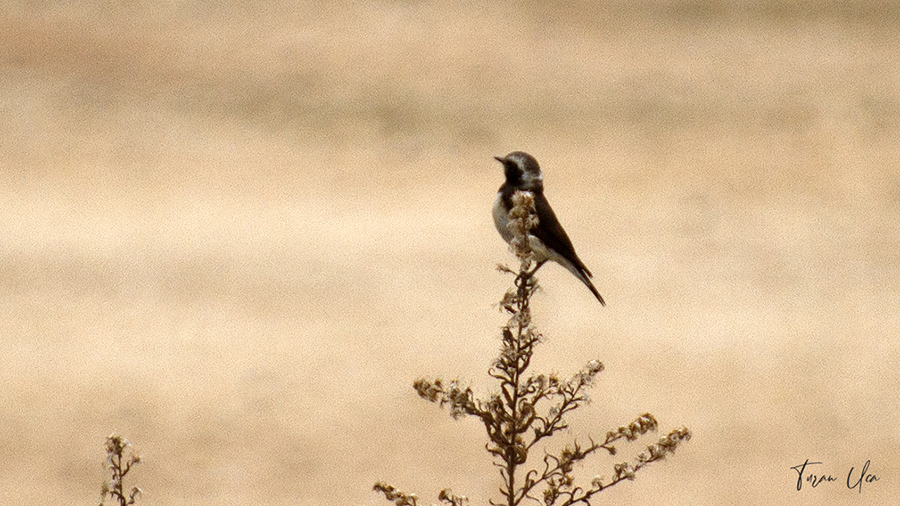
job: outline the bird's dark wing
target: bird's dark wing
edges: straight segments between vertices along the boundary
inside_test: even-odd
[[[573,263],[578,269],[583,271],[589,277],[593,277],[590,272],[578,257],[570,240],[566,233],[560,224],[543,192],[535,192],[535,207],[539,222],[537,227],[530,232],[542,241],[547,247],[551,248],[559,254]]]

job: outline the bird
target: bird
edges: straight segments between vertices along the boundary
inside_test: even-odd
[[[513,239],[513,235],[507,227],[513,194],[517,191],[528,191],[534,195],[535,208],[538,224],[529,232],[529,244],[534,254],[537,265],[534,272],[550,259],[563,266],[585,284],[603,307],[607,304],[591,281],[593,275],[577,255],[571,241],[559,222],[544,193],[542,172],[536,159],[529,154],[521,151],[514,151],[503,157],[493,157],[502,164],[504,169],[505,181],[498,191],[493,204],[493,218],[495,226],[503,239],[508,243]]]

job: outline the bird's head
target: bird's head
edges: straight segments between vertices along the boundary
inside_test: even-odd
[[[527,153],[520,151],[514,151],[503,157],[493,157],[498,161],[503,164],[507,183],[515,187],[527,190],[537,190],[542,189],[542,175],[541,170],[536,159]]]

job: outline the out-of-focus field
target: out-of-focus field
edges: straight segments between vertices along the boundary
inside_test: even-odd
[[[6,2],[0,18],[0,504],[96,504],[102,480],[103,437],[116,430],[137,444],[146,461],[132,473],[147,505],[264,505],[387,504],[370,489],[381,478],[433,501],[442,486],[470,496],[476,505],[498,496],[480,425],[474,420],[453,421],[410,388],[418,376],[460,377],[482,391],[504,318],[494,306],[510,280],[493,269],[511,258],[488,217],[501,172],[492,156],[525,149],[543,163],[547,193],[610,307],[601,308],[583,286],[559,266],[544,267],[534,317],[548,338],[534,368],[569,374],[594,357],[606,363],[589,407],[572,419],[572,436],[599,435],[649,410],[666,430],[686,424],[695,437],[671,459],[602,494],[597,504],[745,505],[750,504],[889,504],[900,494],[900,174],[900,3],[836,1],[500,2],[136,2]],[[834,475],[838,481],[797,491],[794,466],[806,460],[824,462],[813,472]],[[578,470],[587,481],[643,448],[633,443]],[[879,481],[848,491],[845,477],[868,460]]]

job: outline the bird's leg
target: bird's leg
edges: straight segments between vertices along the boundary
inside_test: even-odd
[[[517,282],[524,280],[525,278],[529,278],[533,276],[537,271],[547,260],[544,260],[537,262],[534,268],[530,270],[522,271],[520,273],[517,277]]]
[[[533,276],[547,261],[548,260],[543,260],[538,262],[537,262],[535,267],[530,271],[528,273],[529,276]]]
[[[534,284],[533,277],[537,270],[548,260],[543,260],[536,263],[536,265],[532,270],[521,271],[516,278],[515,284],[518,288],[518,294],[521,300],[525,298],[525,292],[528,286]]]

